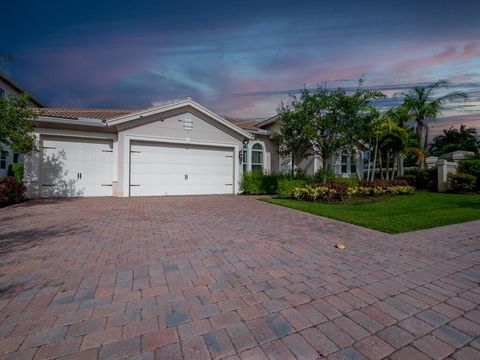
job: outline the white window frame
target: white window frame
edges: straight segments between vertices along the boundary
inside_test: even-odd
[[[254,171],[254,166],[259,167],[260,165],[262,171],[264,171],[265,167],[265,147],[262,143],[257,142],[253,144],[250,150],[250,167],[251,171]],[[260,152],[261,154],[261,163],[258,163],[253,161],[253,156],[254,152]],[[253,148],[257,146],[261,147],[261,150],[257,150]],[[260,170],[260,169],[256,169],[259,170]]]
[[[357,163],[357,157],[358,155],[356,151],[342,151],[340,155],[340,174],[344,175],[355,174],[357,169],[358,164]],[[344,166],[346,167],[346,171],[342,171]],[[344,161],[344,157],[346,157],[346,161]]]
[[[244,143],[246,144],[243,144],[242,153],[242,167],[243,173],[244,173],[248,172],[249,166],[248,162],[249,156],[248,157],[249,152],[249,148],[248,143]]]

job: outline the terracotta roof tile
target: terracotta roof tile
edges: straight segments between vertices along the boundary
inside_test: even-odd
[[[74,108],[41,108],[36,110],[40,116],[61,118],[68,119],[90,118],[95,119],[108,120],[140,111],[139,109],[96,109]]]
[[[259,130],[258,126],[259,122],[260,121],[254,120],[246,120],[233,118],[228,116],[224,116],[223,118],[244,130]]]

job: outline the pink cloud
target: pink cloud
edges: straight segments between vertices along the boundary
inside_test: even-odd
[[[458,45],[450,45],[444,48],[439,52],[429,55],[409,59],[396,64],[395,67],[396,71],[406,72],[418,70],[418,69],[446,63],[471,59],[480,55],[480,41],[470,41],[463,44]]]

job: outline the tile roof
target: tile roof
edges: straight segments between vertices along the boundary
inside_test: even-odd
[[[143,109],[97,109],[75,108],[41,108],[37,109],[33,109],[41,116],[77,120],[80,118],[88,118],[93,119],[108,120],[141,111]],[[257,124],[260,122],[256,120],[244,120],[226,116],[223,118],[244,130],[258,130]]]
[[[88,118],[95,119],[108,120],[140,111],[140,109],[96,109],[74,108],[41,108],[36,110],[40,116],[62,118],[67,119],[71,119],[75,120],[81,118]]]
[[[259,130],[259,127],[257,126],[260,122],[261,121],[253,120],[248,120],[233,118],[228,116],[224,116],[223,118],[244,130]]]

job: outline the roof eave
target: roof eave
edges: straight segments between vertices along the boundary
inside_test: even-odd
[[[257,126],[260,127],[266,126],[271,124],[275,122],[279,119],[279,115],[276,115],[272,117],[258,123]]]

